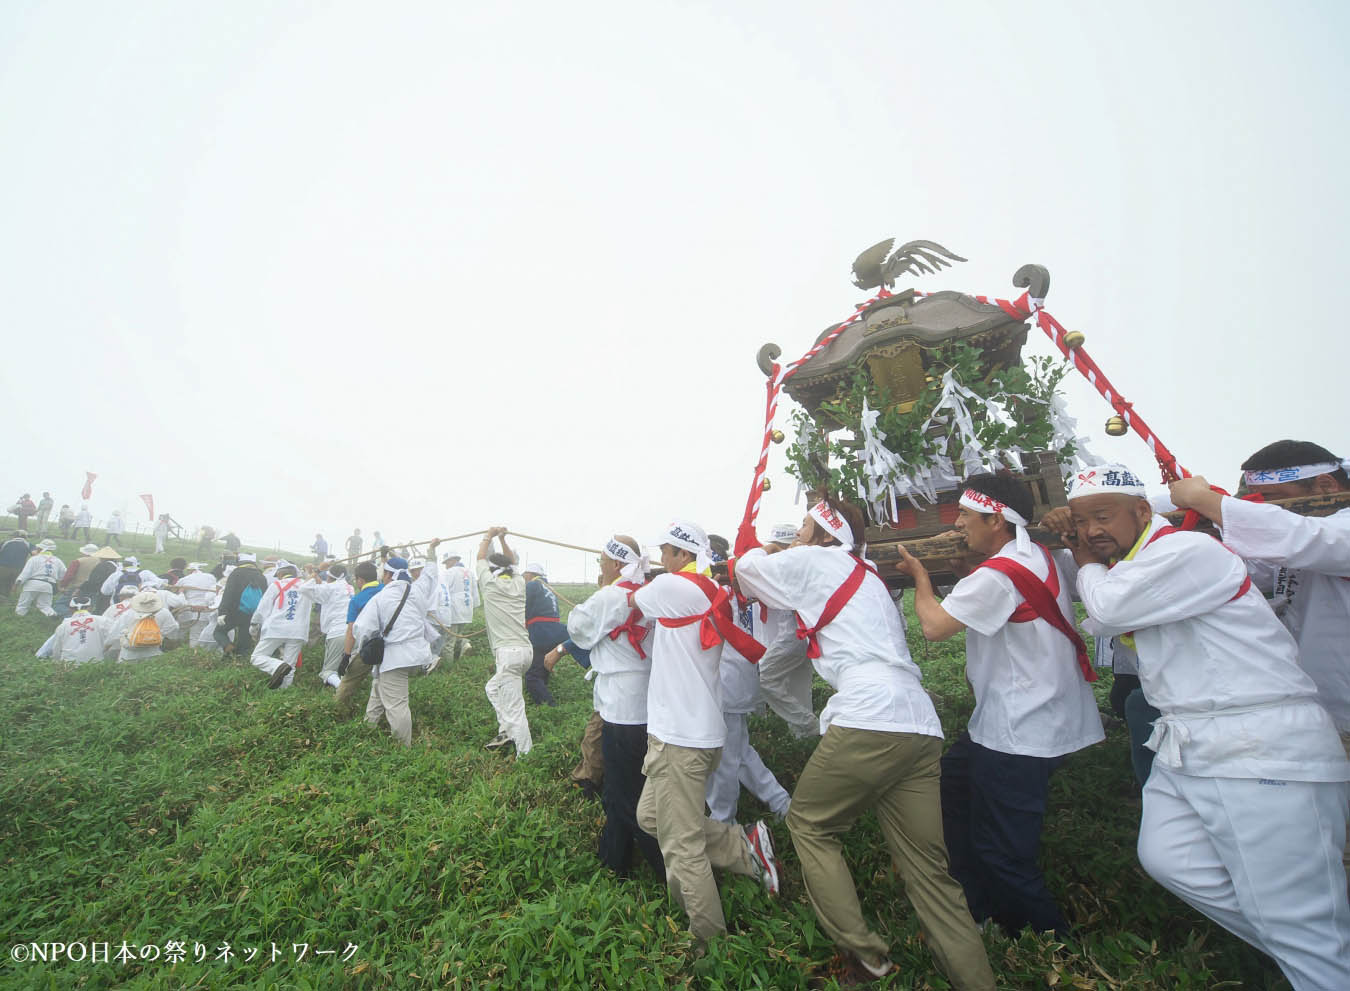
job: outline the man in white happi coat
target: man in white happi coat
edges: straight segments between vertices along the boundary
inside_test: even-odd
[[[430,560],[418,578],[413,579],[404,558],[390,557],[384,563],[387,582],[363,607],[353,625],[352,633],[357,650],[372,636],[378,634],[384,637],[383,661],[371,671],[373,682],[365,716],[366,722],[377,726],[382,715],[387,720],[391,735],[405,746],[411,745],[412,719],[409,704],[409,674],[427,662],[430,652],[425,636],[426,614],[435,602],[439,576],[434,551],[439,544],[439,538],[429,544]]]
[[[759,689],[768,706],[787,722],[794,736],[800,738],[819,736],[819,720],[813,709],[812,701],[813,667],[806,654],[807,644],[798,638],[795,617],[791,610],[767,609],[756,614],[756,636],[765,644],[765,652],[757,666]],[[795,543],[798,527],[794,524],[775,524],[764,546],[783,549]]]
[[[731,619],[729,609],[718,615],[727,594],[711,579],[711,549],[705,530],[692,523],[676,519],[657,538],[665,571],[632,594],[631,601],[653,625],[648,702],[648,746],[642,769],[647,778],[637,810],[638,826],[656,837],[665,863],[668,890],[689,917],[689,925],[698,946],[727,927],[712,868],[760,878],[772,895],[778,892],[778,875],[768,828],[761,821],[748,828],[711,819],[705,813],[708,777],[716,766],[727,735],[721,700],[720,664],[723,637],[736,635],[728,626],[715,627],[719,635],[705,637],[706,623]]]
[[[311,565],[306,568],[309,578],[298,587],[301,594],[320,606],[319,627],[325,646],[324,659],[319,679],[336,690],[342,677],[338,673],[344,651],[347,629],[347,607],[354,593],[352,586],[346,581],[346,567],[341,564],[331,564],[325,571],[317,572]]]
[[[1350,908],[1342,859],[1350,797],[1350,766],[1330,715],[1317,700],[1317,685],[1299,665],[1296,643],[1250,580],[1244,560],[1210,536],[1172,528],[1151,510],[1140,478],[1123,465],[1105,465],[1079,472],[1072,481],[1069,502],[1076,531],[1077,587],[1089,617],[1104,635],[1133,631],[1143,693],[1161,712],[1147,745],[1157,753],[1144,792],[1138,851],[1144,870],[1184,901],[1273,958],[1297,991],[1350,987]]]
[[[214,611],[211,606],[216,593],[216,579],[205,570],[205,564],[201,562],[188,562],[185,573],[178,581],[175,587],[185,602],[185,608],[176,616],[187,629],[186,637],[190,645],[197,645],[206,627],[212,623]]]
[[[107,649],[112,622],[104,617],[93,615],[90,610],[91,602],[87,597],[77,596],[70,600],[72,614],[61,623],[46,644],[38,651],[38,656],[80,664],[103,659]]]
[[[106,523],[106,534],[105,543],[110,546],[120,546],[120,534],[125,530],[125,522],[120,510],[113,510]]]
[[[78,535],[82,529],[84,534],[83,539],[87,542],[91,541],[90,530],[92,523],[92,516],[87,504],[82,504],[80,510],[76,515],[74,520],[73,533],[78,540]]]
[[[990,917],[1012,936],[1026,927],[1067,937],[1070,926],[1049,889],[1037,862],[1051,776],[1067,755],[1105,739],[1090,681],[1096,681],[1083,640],[1073,622],[1072,586],[1073,562],[1066,554],[1067,574],[1046,547],[1032,543],[1026,531],[1035,502],[1025,484],[1012,476],[980,474],[966,480],[955,523],[971,552],[986,558],[939,603],[924,565],[902,548],[899,569],[915,578],[915,609],[927,640],[944,640],[965,631],[966,672],[976,703],[967,728],[943,755],[941,784],[944,831],[952,875],[962,884],[971,913],[978,923]]]
[[[153,530],[155,541],[155,553],[160,554],[164,553],[165,549],[165,544],[169,531],[169,518],[168,514],[161,514],[158,518]]]
[[[1246,559],[1259,588],[1272,597],[1272,606],[1298,644],[1300,664],[1318,687],[1318,699],[1334,721],[1350,756],[1350,598],[1350,506],[1324,518],[1305,517],[1276,506],[1225,496],[1211,490],[1204,478],[1182,479],[1172,485],[1172,498],[1178,508],[1193,509],[1220,525],[1226,546]],[[1337,494],[1350,488],[1345,462],[1320,445],[1283,439],[1259,450],[1242,464],[1249,491],[1266,500]],[[1350,867],[1350,843],[1344,861]]]
[[[129,607],[118,619],[111,632],[112,639],[118,650],[118,662],[146,659],[163,654],[163,642],[178,632],[179,626],[172,613],[164,604],[158,592],[149,588],[136,591],[129,600]],[[148,632],[154,639],[145,643],[142,638]]]
[[[570,610],[567,624],[569,639],[550,653],[546,662],[551,669],[561,654],[570,654],[588,671],[587,678],[593,679],[593,713],[586,732],[591,735],[593,720],[600,720],[599,760],[586,754],[593,744],[583,735],[583,778],[573,771],[573,781],[584,780],[592,793],[598,786],[605,815],[598,846],[599,860],[622,878],[630,875],[635,845],[660,879],[665,879],[664,864],[657,839],[638,826],[636,812],[645,781],[642,766],[647,747],[647,700],[651,664],[644,645],[651,627],[629,601],[630,594],[643,586],[650,564],[632,537],[616,534],[605,543],[600,561],[600,589]]]
[[[450,624],[455,634],[452,659],[457,661],[468,648],[468,640],[460,635],[472,621],[475,608],[481,604],[477,580],[473,570],[465,565],[460,555],[451,552],[442,558],[442,582],[448,602]]]
[[[44,539],[37,544],[39,553],[30,557],[16,578],[16,584],[21,590],[15,611],[17,615],[24,616],[35,606],[40,613],[49,617],[56,617],[52,604],[53,595],[58,583],[65,573],[66,565],[52,553],[56,547],[55,541]]]
[[[514,744],[517,756],[524,756],[532,747],[532,738],[523,699],[523,677],[534,656],[525,621],[526,582],[523,575],[517,573],[518,557],[506,544],[507,528],[498,526],[489,529],[479,546],[475,568],[481,596],[490,649],[493,653],[495,670],[485,689],[498,719],[498,733],[485,745],[487,749],[499,750]],[[497,553],[491,551],[493,539],[500,539],[501,551]]]
[[[264,591],[249,624],[256,632],[257,642],[251,658],[253,665],[269,676],[268,689],[274,689],[291,686],[301,651],[308,637],[313,600],[302,595],[300,591],[301,580],[295,566],[284,560],[278,560],[274,577]]]

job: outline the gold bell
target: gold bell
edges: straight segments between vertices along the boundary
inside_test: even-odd
[[[1064,345],[1071,350],[1076,350],[1084,344],[1085,340],[1085,336],[1082,332],[1076,331],[1071,331],[1064,334]]]
[[[1123,417],[1119,415],[1113,415],[1106,420],[1105,427],[1105,431],[1107,435],[1115,437],[1122,436],[1128,433],[1128,425]]]
[[[771,434],[771,439],[775,444],[779,444],[783,443],[785,436],[784,432],[778,429],[774,429]]]
[[[770,478],[765,477],[762,482],[762,491],[767,491],[771,490],[772,486]]]

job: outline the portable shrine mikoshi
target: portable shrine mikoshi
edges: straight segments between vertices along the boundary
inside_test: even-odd
[[[788,450],[788,470],[810,496],[830,491],[864,507],[869,558],[881,563],[895,560],[901,542],[924,561],[937,582],[950,582],[963,569],[964,543],[953,529],[963,479],[981,471],[1011,471],[1028,483],[1034,497],[1034,521],[1051,508],[1066,505],[1064,480],[1076,470],[1102,462],[1089,451],[1055,386],[1072,367],[1088,380],[1112,407],[1105,432],[1114,437],[1133,432],[1147,444],[1165,483],[1190,474],[1089,356],[1082,332],[1068,331],[1043,308],[1051,279],[1043,265],[1023,265],[1013,276],[1014,285],[1025,290],[1015,301],[955,292],[890,291],[899,277],[933,272],[965,260],[932,241],[910,241],[893,251],[890,239],[865,250],[854,262],[855,286],[876,293],[845,320],[826,328],[802,358],[782,365],[777,344],[762,346],[756,360],[767,377],[766,424],[741,530],[752,530],[765,488],[770,445],[787,439],[775,425],[778,396],[783,390],[802,407],[793,414],[797,438]],[[1032,324],[1043,331],[1067,361],[1041,357],[1023,361],[1022,351]],[[1294,500],[1296,512],[1335,511],[1306,500]],[[1033,537],[1058,546],[1058,535],[1037,532]],[[881,571],[894,586],[903,583],[891,568]]]

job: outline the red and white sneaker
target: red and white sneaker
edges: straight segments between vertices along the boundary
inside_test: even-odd
[[[746,841],[752,857],[759,867],[761,879],[770,895],[774,896],[778,895],[780,886],[778,868],[774,855],[770,831],[761,819],[745,831]]]

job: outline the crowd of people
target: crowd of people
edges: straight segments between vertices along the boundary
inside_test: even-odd
[[[927,640],[963,635],[974,711],[950,747],[906,641],[903,609],[866,552],[862,511],[831,496],[813,505],[800,525],[776,525],[763,538],[743,524],[733,545],[679,519],[646,545],[660,548],[656,568],[633,537],[617,533],[603,543],[598,590],[563,616],[543,565],[520,562],[504,526],[487,530],[471,563],[428,544],[424,557],[383,548],[364,560],[359,530],[346,541],[349,561],[335,561],[317,534],[314,563],[262,562],[241,551],[214,568],[177,558],[163,576],[90,543],[67,568],[49,539],[0,545],[0,591],[20,590],[16,611],[55,615],[53,597],[67,596],[69,613],[38,654],[71,661],[152,656],[171,639],[249,657],[272,690],[292,685],[317,605],[323,680],[345,713],[369,685],[364,719],[411,744],[410,679],[463,652],[466,630],[480,601],[494,672],[484,687],[498,725],[486,748],[524,758],[534,746],[525,699],[552,705],[549,677],[564,656],[585,668],[594,700],[572,781],[604,806],[597,855],[618,876],[632,875],[639,854],[684,911],[697,948],[727,927],[713,869],[756,878],[774,895],[780,883],[770,822],[736,822],[742,785],[787,826],[813,910],[859,983],[890,973],[889,943],[865,919],[841,839],[871,809],[938,966],[957,989],[995,987],[980,931],[992,921],[1009,933],[1073,931],[1037,863],[1052,775],[1068,756],[1105,739],[1092,684],[1098,676],[1074,612],[1081,602],[1098,661],[1113,668],[1112,707],[1127,720],[1143,803],[1137,850],[1142,867],[1170,892],[1274,959],[1295,989],[1350,989],[1350,915],[1346,877],[1350,763],[1350,509],[1317,519],[1260,501],[1350,491],[1345,465],[1322,446],[1283,440],[1257,451],[1243,466],[1246,498],[1222,495],[1199,477],[1173,483],[1169,505],[1213,522],[1218,535],[1172,525],[1156,511],[1139,476],[1123,464],[1091,467],[1071,477],[1067,504],[1039,521],[1065,544],[1054,552],[1031,540],[1032,492],[1012,474],[975,475],[965,480],[955,525],[977,563],[940,597],[923,563],[902,547],[897,568],[914,582],[914,611]],[[801,738],[819,738],[790,795],[753,746],[746,717],[765,703]],[[812,706],[813,674],[833,690],[819,714]]]

